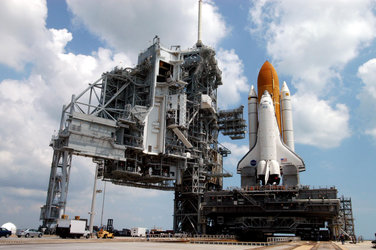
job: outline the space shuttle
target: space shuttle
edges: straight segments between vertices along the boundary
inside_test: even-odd
[[[299,185],[299,172],[305,171],[305,166],[304,162],[294,151],[294,142],[291,100],[290,92],[285,81],[280,91],[278,76],[272,64],[266,61],[261,68],[258,77],[257,85],[258,95],[252,85],[248,98],[249,141],[249,152],[238,162],[237,171],[241,176],[241,186],[246,187],[262,185],[272,185],[295,186]]]

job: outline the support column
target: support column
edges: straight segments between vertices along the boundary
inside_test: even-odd
[[[62,151],[55,149],[53,154],[53,158],[52,162],[48,189],[46,203],[41,209],[40,219],[43,220],[43,227],[50,228],[52,224],[56,223],[57,219],[59,219],[65,212],[68,190],[70,173],[72,157],[72,153],[68,151]]]
[[[96,164],[96,166],[94,178],[94,182],[92,198],[91,209],[89,213],[90,214],[89,225],[89,230],[91,234],[93,233],[93,229],[94,215],[95,214],[94,209],[95,211],[96,194],[97,190],[96,189],[97,182],[98,170],[99,164]]]

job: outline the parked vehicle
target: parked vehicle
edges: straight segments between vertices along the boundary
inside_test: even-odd
[[[131,236],[131,230],[129,229],[122,229],[121,231],[119,230],[114,230],[114,236]]]
[[[60,219],[59,218],[56,228],[56,235],[60,236],[62,238],[79,238],[83,236],[87,238],[91,237],[90,236],[90,232],[86,230],[86,221],[82,220],[81,220]]]
[[[97,232],[97,238],[106,238],[104,239],[109,238],[114,238],[114,237],[113,233],[111,233],[105,230],[101,229],[101,230]]]
[[[13,233],[5,228],[0,228],[0,237],[1,237],[3,236],[7,238]]]
[[[146,228],[136,227],[137,228],[132,228],[131,231],[131,236],[134,237],[145,237],[146,235]]]
[[[19,238],[23,236],[26,238],[33,237],[37,237],[41,238],[43,234],[43,233],[39,231],[36,229],[17,229],[16,234]]]

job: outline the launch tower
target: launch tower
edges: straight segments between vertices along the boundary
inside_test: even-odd
[[[199,233],[202,223],[200,209],[204,192],[222,189],[222,178],[231,175],[223,171],[222,159],[231,152],[218,142],[218,133],[222,130],[228,135],[236,139],[245,137],[246,127],[243,117],[243,107],[229,111],[218,111],[217,89],[222,83],[221,72],[218,68],[214,50],[201,44],[187,50],[182,50],[177,46],[167,49],[160,45],[159,37],[155,37],[152,45],[145,51],[139,55],[138,64],[135,68],[116,68],[109,72],[103,73],[102,77],[77,96],[73,95],[71,102],[63,107],[58,135],[52,138],[51,145],[54,150],[46,203],[40,211],[44,226],[49,227],[65,213],[70,173],[73,155],[91,157],[98,166],[98,178],[116,184],[151,189],[175,191],[174,210],[174,231],[179,232]]]

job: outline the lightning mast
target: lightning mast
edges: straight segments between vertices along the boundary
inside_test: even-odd
[[[196,45],[197,47],[201,47],[202,46],[201,33],[201,21],[202,5],[202,0],[199,0],[198,17],[198,39]]]

